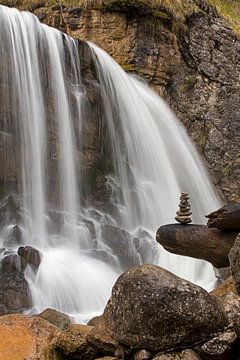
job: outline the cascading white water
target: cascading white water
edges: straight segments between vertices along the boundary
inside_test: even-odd
[[[81,77],[81,61],[76,41],[56,30],[43,25],[31,14],[0,6],[0,64],[3,70],[0,74],[0,85],[7,84],[11,89],[9,93],[13,110],[9,111],[0,104],[3,116],[0,121],[18,130],[21,147],[21,179],[24,207],[23,242],[42,251],[43,257],[37,273],[28,268],[26,272],[32,294],[35,310],[52,307],[71,314],[79,314],[82,319],[101,312],[110,294],[112,285],[122,270],[121,261],[104,237],[104,225],[111,225],[127,230],[131,239],[127,243],[127,253],[136,263],[151,262],[159,264],[184,277],[207,286],[215,280],[211,266],[205,262],[168,254],[156,244],[154,238],[157,228],[162,224],[173,222],[180,192],[187,191],[190,195],[194,222],[203,223],[205,214],[220,205],[203,166],[185,131],[166,104],[143,83],[126,74],[116,62],[102,50],[90,43],[96,75],[101,91],[102,110],[109,138],[113,171],[106,175],[114,212],[86,207],[80,196],[79,183],[84,184],[83,173],[76,170],[79,166],[83,124],[87,121],[84,116],[84,87]],[[57,214],[60,219],[58,229],[52,229],[52,213]],[[8,227],[15,224],[6,224],[0,236],[4,238]],[[91,222],[94,232],[93,236],[86,222]],[[17,119],[17,128],[13,123]]]

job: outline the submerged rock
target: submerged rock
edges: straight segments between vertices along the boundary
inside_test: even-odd
[[[117,256],[123,269],[125,269],[134,266],[140,265],[140,259],[139,255],[132,238],[131,234],[125,230],[121,228],[109,225],[104,225],[102,229],[102,233],[101,234],[104,241],[112,250],[113,254]]]
[[[154,352],[181,347],[187,347],[196,343],[210,339],[217,333],[222,331],[227,324],[226,314],[217,301],[210,296],[207,292],[198,286],[186,281],[159,267],[152,265],[144,265],[129,270],[119,277],[113,288],[111,298],[105,310],[105,314],[114,338],[119,343],[124,344],[134,349],[147,349]]]
[[[20,227],[18,225],[14,225],[10,231],[7,238],[4,240],[3,245],[5,247],[14,247],[14,246],[22,244],[23,240],[22,237],[22,233]]]

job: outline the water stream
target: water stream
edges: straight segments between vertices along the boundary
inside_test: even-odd
[[[181,190],[190,193],[190,200],[194,223],[205,223],[204,215],[221,205],[200,159],[185,130],[164,101],[139,80],[126,74],[112,58],[93,44],[89,44],[95,76],[101,100],[101,115],[98,120],[104,122],[111,166],[105,175],[109,206],[104,207],[90,201],[92,195],[84,193],[84,186],[90,181],[86,176],[82,159],[83,143],[87,141],[83,130],[92,126],[89,122],[87,93],[83,78],[81,53],[78,42],[56,30],[41,24],[34,15],[0,6],[0,101],[0,131],[5,134],[2,147],[9,152],[8,136],[12,139],[16,160],[13,167],[15,171],[14,187],[8,190],[21,198],[23,211],[20,225],[23,245],[31,245],[40,250],[44,257],[37,272],[28,267],[25,273],[30,285],[35,312],[47,307],[52,307],[84,320],[102,312],[115,280],[126,267],[148,262],[158,264],[192,281],[210,288],[215,280],[211,265],[203,261],[172,255],[163,250],[154,240],[156,230],[160,225],[173,222]],[[3,226],[1,233],[2,243],[15,223],[11,221]],[[7,181],[9,174],[1,167]],[[115,239],[115,244],[110,243],[109,236]]]

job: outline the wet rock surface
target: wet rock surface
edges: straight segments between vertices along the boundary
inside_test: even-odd
[[[32,265],[33,266],[37,269],[39,266],[41,262],[41,258],[42,256],[40,252],[35,248],[31,246],[26,246],[22,247],[19,247],[18,250],[18,255],[20,255],[27,263]]]
[[[214,181],[224,193],[228,200],[235,201],[240,201],[239,192],[239,179],[240,129],[239,124],[240,112],[238,107],[240,62],[240,40],[231,30],[226,21],[219,16],[217,10],[204,0],[194,0],[199,9],[187,17],[183,26],[173,26],[170,20],[163,21],[161,17],[152,18],[143,13],[139,14],[127,9],[123,12],[106,10],[102,11],[99,7],[80,8],[76,7],[44,8],[44,3],[40,7],[30,9],[36,13],[40,20],[63,31],[75,37],[92,41],[104,49],[129,72],[137,73],[146,79],[151,86],[168,101],[186,127],[205,159]],[[165,17],[170,19],[167,12]]]
[[[155,352],[168,349],[191,345],[197,342],[203,341],[211,338],[213,334],[223,330],[227,323],[226,315],[215,299],[211,298],[209,294],[201,288],[177,277],[171,273],[159,267],[152,265],[145,265],[128,270],[120,276],[113,288],[111,298],[107,306],[105,315],[113,333],[114,339],[121,343],[136,349],[146,348],[151,351]]]
[[[240,65],[240,40],[231,30],[226,21],[219,16],[217,10],[204,0],[195,0],[196,10],[181,24],[174,26],[169,14],[163,10],[165,21],[160,17],[150,17],[148,13],[136,13],[126,8],[124,12],[116,9],[112,11],[100,7],[58,6],[50,7],[44,0],[35,6],[24,4],[27,9],[34,12],[41,21],[69,34],[76,38],[92,41],[104,49],[129,72],[137,73],[147,80],[152,87],[167,100],[185,126],[205,159],[214,181],[230,201],[240,201],[239,188],[240,183],[239,179],[240,129],[239,125],[240,113],[238,103],[240,85],[239,81]],[[91,180],[88,184],[94,193],[93,197],[102,203],[106,195],[104,172],[101,167],[105,162],[100,143],[107,135],[101,125],[101,96],[99,96],[99,85],[95,77],[86,44],[81,46],[85,55],[83,77],[83,82],[86,87],[88,102],[96,105],[88,115],[88,124],[84,130],[88,138],[89,147],[84,142],[81,156],[85,164],[86,172]],[[0,159],[6,169],[6,174],[0,173],[0,194],[19,187],[15,180],[19,177],[19,152],[15,150],[15,145],[19,143],[17,136],[17,114],[13,114],[16,118],[9,130],[3,126],[0,142]],[[0,92],[0,100],[6,101],[12,89],[2,88]],[[53,126],[53,132],[50,146],[54,151],[58,140]],[[53,164],[50,179],[56,172],[56,165]],[[51,179],[52,183],[51,189],[54,190],[54,179]],[[11,108],[10,104],[6,104],[6,109]],[[11,6],[19,3],[11,2]]]
[[[22,262],[20,257],[16,254],[10,253],[6,254],[1,263],[0,272],[0,314],[20,313],[27,309],[31,307],[31,300],[29,288],[28,284],[25,278],[24,273],[25,263]]]
[[[102,230],[101,234],[104,241],[107,245],[111,248],[114,255],[118,256],[121,265],[123,269],[133,266],[140,265],[140,258],[131,234],[125,230],[118,227],[113,226],[109,225],[105,225]]]

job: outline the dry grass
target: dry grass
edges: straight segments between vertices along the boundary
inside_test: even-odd
[[[2,4],[24,8],[33,11],[35,7],[45,6],[50,7],[56,5],[77,6],[85,8],[92,8],[113,11],[134,12],[141,15],[151,15],[157,18],[166,18],[170,17],[181,23],[185,21],[186,17],[199,10],[199,9],[193,0],[0,0]],[[233,30],[240,35],[240,0],[204,0],[216,8],[219,14],[226,18]]]
[[[134,11],[138,14],[152,15],[155,17],[161,17],[169,15],[173,18],[182,21],[189,15],[198,10],[198,7],[195,5],[193,0],[130,0],[80,0],[81,5],[87,7],[94,7],[100,8],[104,10],[119,11],[127,12],[130,11]]]
[[[209,3],[217,8],[219,14],[221,15],[228,20],[229,23],[233,30],[239,35],[240,35],[240,1],[238,0],[208,0]]]

